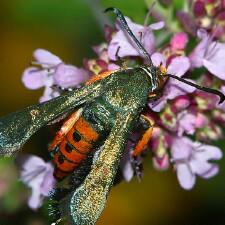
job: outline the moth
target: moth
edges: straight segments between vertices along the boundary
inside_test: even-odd
[[[47,124],[65,114],[71,114],[64,123],[49,148],[51,154],[55,165],[55,176],[58,180],[62,180],[77,168],[82,161],[86,159],[88,154],[98,148],[98,154],[92,164],[90,171],[78,188],[72,191],[69,198],[70,203],[67,207],[66,213],[59,219],[57,223],[65,220],[67,224],[94,224],[99,217],[105,205],[109,191],[113,184],[120,160],[124,150],[126,142],[130,134],[139,126],[143,126],[145,131],[136,144],[131,155],[135,157],[143,150],[151,137],[154,121],[152,121],[142,113],[149,99],[157,98],[162,92],[163,87],[168,79],[176,79],[200,90],[218,95],[221,103],[225,100],[225,96],[220,91],[198,85],[184,79],[171,74],[167,74],[165,69],[162,65],[158,67],[154,66],[150,56],[142,45],[131,31],[123,15],[119,9],[111,7],[104,10],[114,12],[120,22],[122,27],[146,59],[148,63],[134,68],[124,68],[114,71],[108,71],[95,76],[88,81],[84,86],[79,89],[64,93],[60,96],[49,101],[43,103],[30,106],[20,111],[11,114],[0,119],[0,156],[9,156],[15,154],[34,133]]]

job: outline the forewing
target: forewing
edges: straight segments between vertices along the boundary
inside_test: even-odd
[[[117,172],[118,165],[124,148],[127,137],[130,132],[132,123],[134,119],[131,113],[127,115],[118,116],[116,122],[104,144],[101,149],[99,155],[93,165],[90,172],[82,184],[72,195],[69,202],[68,207],[69,212],[67,216],[69,220],[69,224],[95,224],[101,213],[104,208],[107,198],[108,193],[113,184],[114,178]]]
[[[15,112],[7,116],[0,118],[0,155],[11,155],[21,148],[24,143],[41,127],[45,125],[49,122],[57,118],[64,113],[72,111],[74,108],[79,106],[87,101],[89,101],[99,96],[103,91],[103,86],[104,81],[99,81],[87,86],[86,86],[73,92],[68,92],[58,97],[44,103],[34,105],[17,112]]]

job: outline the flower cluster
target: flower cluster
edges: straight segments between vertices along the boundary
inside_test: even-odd
[[[144,115],[155,121],[152,137],[145,152],[152,152],[153,156],[152,161],[154,168],[158,170],[166,170],[172,165],[177,174],[178,181],[184,189],[190,189],[194,186],[197,176],[206,179],[211,178],[219,172],[219,166],[211,160],[221,160],[222,154],[221,149],[209,143],[223,138],[222,128],[225,124],[225,104],[219,105],[219,97],[199,90],[194,87],[174,79],[170,78],[163,89],[162,94],[158,99],[149,101]],[[164,22],[160,21],[147,26],[134,23],[131,19],[126,18],[128,24],[132,31],[151,57],[154,66],[164,65],[168,73],[187,79],[194,83],[213,88],[225,93],[225,66],[224,62],[225,54],[225,44],[221,35],[216,34],[214,30],[218,28],[217,23],[221,24],[220,28],[225,29],[222,25],[224,4],[218,8],[214,5],[219,1],[205,1],[197,0],[192,2],[192,7],[195,18],[196,32],[191,34],[180,28],[180,31],[172,34],[167,42],[157,47],[156,42],[155,29],[163,36]],[[27,88],[34,89],[45,87],[44,94],[40,101],[45,101],[60,95],[60,92],[51,87],[55,85],[66,88],[82,86],[88,78],[108,70],[114,70],[121,67],[120,61],[124,59],[128,65],[138,65],[145,62],[144,58],[119,24],[117,23],[115,28],[105,27],[106,42],[93,48],[97,56],[95,59],[84,59],[84,69],[65,64],[60,58],[45,50],[39,49],[34,52],[34,57],[36,61],[33,66],[25,70],[22,80]],[[130,180],[137,172],[132,165],[132,154],[133,144],[128,144],[121,162],[121,169],[125,180]],[[179,12],[178,18],[182,21],[193,14],[185,15]],[[205,26],[206,17],[211,20],[210,26]],[[197,43],[193,46],[189,48],[189,43]],[[140,156],[136,159],[142,161],[144,157]],[[214,12],[219,9],[220,14]]]

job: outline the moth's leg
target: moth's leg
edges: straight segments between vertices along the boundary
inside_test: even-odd
[[[153,127],[154,123],[153,120],[152,120],[146,116],[142,114],[141,113],[140,120],[140,124],[142,125],[145,130],[139,141],[137,143],[132,152],[132,156],[135,157],[136,157],[144,150],[148,143],[152,135]]]
[[[83,110],[81,107],[80,109],[79,109],[71,114],[67,120],[65,121],[60,129],[56,134],[54,140],[49,144],[48,148],[50,152],[54,150],[62,141],[66,135],[71,129],[74,125],[75,123],[80,117]]]
[[[11,155],[19,150],[23,145],[30,137],[32,135],[43,126],[54,120],[64,114],[70,112],[80,105],[97,97],[104,93],[105,87],[107,87],[107,82],[110,82],[110,80],[105,80],[98,81],[90,85],[81,88],[72,92],[67,92],[60,96],[49,101],[43,103],[30,106],[20,111],[12,113],[7,116],[0,118],[0,155]]]
[[[120,161],[121,155],[124,149],[127,138],[130,132],[131,128],[134,118],[131,113],[124,115],[119,115],[116,120],[115,124],[112,129],[108,137],[103,145],[97,158],[93,163],[91,170],[84,181],[79,188],[75,190],[73,194],[70,197],[67,215],[61,217],[64,219],[67,218],[69,224],[95,224],[105,206],[108,194],[113,184],[114,178],[117,172],[118,165]]]

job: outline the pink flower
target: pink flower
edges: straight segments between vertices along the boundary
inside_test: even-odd
[[[198,30],[198,36],[201,40],[199,44],[198,44],[190,55],[189,58],[190,58],[191,66],[194,68],[203,66],[208,69],[209,73],[210,72],[219,78],[223,80],[225,80],[225,65],[224,61],[225,55],[225,44],[223,43],[212,41],[212,37],[209,36],[205,30]]]
[[[117,27],[118,31],[113,37],[109,44],[108,51],[109,58],[112,60],[117,60],[117,56],[121,57],[130,56],[140,56],[140,53],[136,46],[123,30],[121,29],[120,24],[117,24]],[[129,26],[134,34],[142,44],[149,54],[152,54],[155,50],[155,38],[154,38],[152,30],[156,30],[160,29],[164,26],[164,22],[160,22],[146,26],[141,25],[134,23],[128,18],[126,16],[126,20]]]
[[[53,172],[54,170],[52,165],[53,164],[44,162],[42,159],[36,156],[32,155],[22,155],[17,158],[17,163],[20,170],[20,178],[22,182],[32,189],[32,193],[29,199],[28,204],[31,209],[37,209],[41,207],[43,202],[44,198],[48,196],[50,191],[54,188],[56,182],[53,176]]]
[[[185,49],[186,46],[188,41],[188,37],[186,33],[184,32],[178,32],[180,33],[176,33],[172,38],[170,42],[171,46],[173,50],[181,50]]]
[[[45,86],[44,95],[40,98],[40,102],[46,101],[59,95],[59,93],[51,88],[54,85],[56,85],[67,88],[68,87],[75,87],[80,85],[80,83],[85,82],[88,76],[86,71],[82,69],[79,69],[73,66],[64,64],[62,60],[58,57],[51,53],[43,49],[37,49],[33,55],[36,61],[32,63],[38,67],[33,66],[28,68],[24,71],[22,76],[22,80],[25,86],[29,89],[38,89]]]
[[[191,86],[171,78],[170,78],[163,90],[163,96],[156,101],[152,102],[149,102],[149,106],[153,111],[157,112],[161,111],[162,108],[164,108],[168,100],[171,100],[179,96],[194,92],[195,88]],[[172,59],[170,63],[167,67],[167,73],[175,75],[179,77],[183,76],[185,73],[190,67],[189,59],[187,57],[183,56],[179,56]],[[165,67],[166,63],[165,57],[162,54],[158,53],[154,53],[151,58],[152,58],[153,63],[155,66],[159,66],[161,62]]]
[[[181,112],[177,115],[177,133],[178,137],[179,137],[183,136],[183,132],[184,133],[191,135],[194,134],[196,127],[196,115],[187,111],[188,110],[185,110]]]
[[[196,181],[196,175],[206,179],[210,178],[214,176],[218,173],[219,169],[218,165],[210,162],[210,160],[218,160],[222,158],[222,154],[221,150],[217,147],[203,144],[198,142],[193,142],[189,138],[183,137],[174,138],[171,148],[172,158],[172,162],[175,163],[175,167],[177,172],[178,181],[183,188],[188,190],[192,188]]]
[[[172,106],[172,111],[177,112],[179,112],[187,108],[191,103],[188,96],[186,95],[183,95],[179,96],[174,99],[171,108]]]

